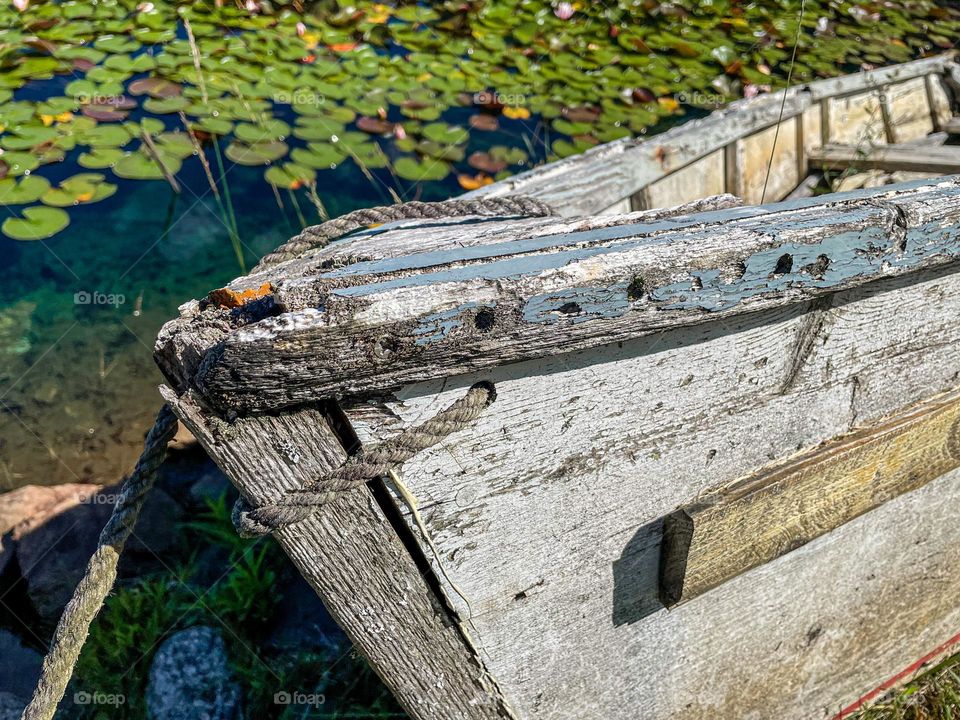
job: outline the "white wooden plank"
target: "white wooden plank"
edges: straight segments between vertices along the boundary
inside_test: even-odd
[[[868,148],[859,148],[847,145],[830,144],[811,154],[809,160],[811,166],[824,169],[842,169],[855,168],[859,170],[876,169],[890,171],[903,171],[948,174],[960,173],[960,146],[924,146],[915,144],[893,145]]]
[[[846,292],[806,313],[782,309],[596,351],[509,366],[476,375],[405,388],[389,407],[357,406],[347,412],[364,437],[383,437],[447,404],[477,377],[495,381],[499,399],[474,427],[404,464],[403,480],[418,498],[447,573],[471,601],[476,637],[494,673],[522,717],[630,717],[641,707],[645,717],[811,717],[849,702],[952,635],[959,616],[950,599],[958,582],[951,568],[960,556],[960,530],[946,520],[957,483],[933,483],[937,490],[906,496],[773,563],[758,568],[690,603],[693,609],[664,613],[656,600],[657,519],[715,485],[957,383],[953,349],[960,343],[960,276],[940,273],[912,286],[897,280]],[[465,614],[465,607],[452,592],[449,599]]]

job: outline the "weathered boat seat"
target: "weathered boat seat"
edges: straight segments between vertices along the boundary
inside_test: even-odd
[[[189,304],[160,334],[156,356],[169,381],[164,397],[255,508],[275,503],[344,463],[349,454],[391,444],[457,403],[478,382],[493,387],[494,402],[408,456],[397,474],[345,489],[303,521],[277,528],[275,537],[412,716],[419,718],[603,718],[832,717],[915,662],[947,651],[958,626],[960,528],[955,521],[960,459],[957,346],[960,336],[960,182],[941,179],[759,206],[742,206],[731,196],[710,197],[692,206],[592,217],[412,219],[366,229],[230,284],[225,290]]]

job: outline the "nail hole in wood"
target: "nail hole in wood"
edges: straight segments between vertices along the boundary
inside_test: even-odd
[[[581,307],[578,303],[574,302],[568,302],[558,307],[558,312],[565,314],[576,314],[581,312]]]
[[[481,309],[476,315],[474,319],[475,326],[479,331],[484,332],[488,331],[493,328],[495,321],[495,315],[493,311],[489,309]]]
[[[792,271],[793,261],[792,255],[788,253],[785,253],[778,258],[774,271],[777,275],[789,273]]]

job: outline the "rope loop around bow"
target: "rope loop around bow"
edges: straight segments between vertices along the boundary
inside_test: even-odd
[[[258,537],[303,520],[344,492],[386,475],[420,452],[439,443],[447,437],[469,425],[495,400],[496,393],[492,383],[482,382],[474,385],[464,396],[422,424],[406,429],[396,437],[350,457],[341,466],[295,490],[288,492],[273,503],[252,507],[241,497],[234,506],[232,517],[235,528],[241,537],[250,538]]]

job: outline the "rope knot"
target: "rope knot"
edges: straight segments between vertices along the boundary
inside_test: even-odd
[[[469,425],[497,398],[493,383],[481,382],[472,386],[465,396],[420,425],[409,428],[394,438],[350,457],[339,467],[295,490],[290,491],[275,501],[254,508],[241,498],[233,508],[232,519],[239,536],[246,538],[258,537],[303,520],[344,492],[386,475],[420,452],[437,444],[447,437]]]

